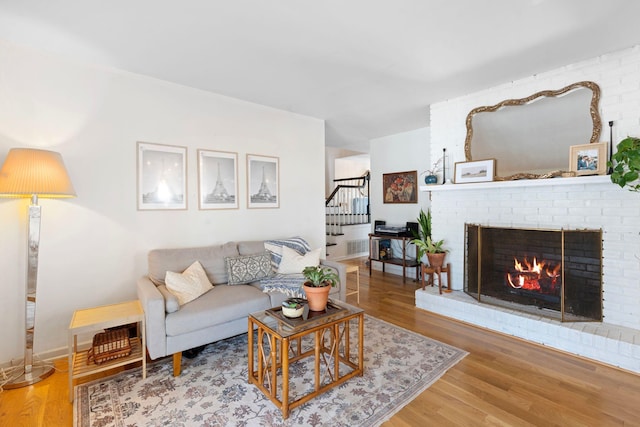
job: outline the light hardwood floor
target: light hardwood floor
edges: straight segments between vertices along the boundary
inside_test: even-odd
[[[409,279],[405,285],[398,276],[376,272],[370,277],[362,259],[347,262],[360,265],[360,305],[367,313],[395,324],[468,351],[469,355],[451,369],[440,379],[383,425],[387,427],[488,425],[513,426],[640,426],[640,376],[540,346],[468,325],[415,308],[414,294],[417,284]],[[55,361],[59,371],[49,378],[36,385],[15,390],[4,391],[0,396],[0,426],[72,426],[72,404],[68,402],[67,387],[66,359]],[[356,296],[348,296],[348,302],[355,304]]]

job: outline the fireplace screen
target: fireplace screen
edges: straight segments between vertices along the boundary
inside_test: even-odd
[[[465,292],[482,302],[565,321],[602,321],[602,230],[538,230],[492,227],[466,224],[465,280],[464,285]]]

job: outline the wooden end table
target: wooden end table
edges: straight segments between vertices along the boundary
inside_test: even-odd
[[[146,379],[146,356],[145,323],[144,312],[138,299],[128,302],[85,309],[75,311],[68,329],[68,354],[69,400],[73,403],[73,379],[82,377],[139,361],[142,361],[142,377]],[[101,364],[87,363],[88,350],[81,351],[78,347],[78,335],[93,332],[98,332],[103,329],[126,325],[137,322],[137,336],[130,339],[132,349],[130,355],[105,362]]]
[[[285,320],[273,315],[278,308],[258,312],[250,314],[248,320],[248,382],[257,386],[281,411],[284,419],[288,418],[291,409],[298,407],[316,396],[340,384],[357,375],[362,377],[364,370],[363,348],[364,344],[364,310],[341,302],[333,304],[341,309],[332,314],[296,323]],[[291,402],[289,394],[289,367],[291,363],[307,357],[314,357],[314,375],[315,385],[312,391]],[[358,322],[357,354],[352,355],[350,349],[349,322],[354,319]],[[312,336],[313,347],[303,348],[302,338]],[[340,372],[341,362],[344,368],[347,372]],[[257,329],[257,341],[254,337],[254,329]],[[309,310],[305,306],[305,317]],[[253,359],[257,357],[257,367]],[[277,399],[279,390],[281,399]]]

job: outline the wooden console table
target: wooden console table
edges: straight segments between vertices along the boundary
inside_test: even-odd
[[[415,260],[407,260],[406,255],[406,245],[412,241],[412,237],[375,234],[369,234],[369,276],[372,272],[372,261],[374,261],[382,263],[382,271],[385,272],[385,265],[390,264],[402,266],[402,271],[403,283],[406,282],[406,268],[415,268],[415,281],[418,281],[420,263]],[[372,254],[372,242],[374,239],[381,240],[402,240],[402,252],[401,257],[394,256],[387,259],[379,259],[379,254]]]

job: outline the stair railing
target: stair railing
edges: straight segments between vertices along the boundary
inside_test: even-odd
[[[369,184],[370,180],[370,173],[368,172],[359,177],[335,179],[336,186],[326,201],[327,233],[330,235],[338,235],[342,234],[342,225],[365,224],[370,222],[370,188]]]

